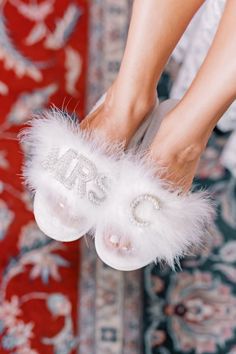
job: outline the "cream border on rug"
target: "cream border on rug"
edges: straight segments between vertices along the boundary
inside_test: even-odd
[[[81,354],[141,354],[142,322],[142,277],[140,271],[132,272],[119,272],[103,264],[96,256],[92,239],[88,239],[81,242],[81,265],[79,311],[79,331],[80,343],[78,351]],[[132,2],[128,0],[95,0],[91,2],[90,15],[90,43],[87,106],[87,112],[112,83],[117,73],[123,53],[127,33]]]

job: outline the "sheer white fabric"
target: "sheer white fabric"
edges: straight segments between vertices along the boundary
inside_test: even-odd
[[[218,27],[219,22],[223,13],[226,0],[207,0],[195,16],[181,39],[171,57],[181,65],[178,74],[171,91],[170,97],[180,99],[184,94],[192,82],[208,51]],[[226,148],[222,157],[222,162],[226,164],[236,177],[236,134],[232,134],[229,144]],[[223,131],[227,131],[236,130],[236,100],[218,122],[218,127]],[[233,35],[231,40],[234,40]]]

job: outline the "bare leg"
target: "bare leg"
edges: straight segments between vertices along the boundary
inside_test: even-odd
[[[214,127],[221,116],[236,98],[236,43],[232,35],[236,32],[236,0],[228,0],[220,23],[212,45],[204,62],[191,86],[184,97],[177,106],[164,120],[151,148],[151,155],[160,165],[168,167],[162,177],[182,186],[185,191],[190,188],[200,156],[205,147],[211,133]]]
[[[82,122],[82,128],[94,129],[95,128],[100,129],[107,134],[108,138],[128,141],[142,121],[152,108],[155,102],[156,96],[156,85],[166,63],[170,55],[185,29],[193,16],[203,2],[203,0],[139,0],[135,0],[134,3],[128,38],[124,55],[118,76],[108,93],[106,101],[97,111]]]

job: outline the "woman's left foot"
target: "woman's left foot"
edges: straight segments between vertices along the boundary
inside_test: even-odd
[[[186,136],[186,122],[182,119],[180,124],[178,112],[175,108],[165,116],[157,133],[149,149],[149,155],[153,161],[154,165],[156,163],[160,172],[158,174],[163,180],[167,181],[172,185],[174,189],[180,189],[181,191],[186,192],[191,188],[194,176],[202,153],[205,147],[205,141],[201,141],[195,136],[195,132],[190,136]]]

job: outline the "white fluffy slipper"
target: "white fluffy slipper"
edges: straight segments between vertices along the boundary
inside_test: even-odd
[[[21,134],[28,154],[24,170],[24,176],[29,187],[35,192],[34,205],[34,214],[39,227],[48,236],[60,241],[72,241],[82,236],[91,229],[95,235],[95,244],[98,255],[105,263],[119,270],[133,270],[144,266],[154,261],[165,261],[173,267],[176,261],[190,250],[192,246],[200,245],[206,236],[207,225],[212,221],[214,212],[206,193],[202,192],[190,193],[186,195],[181,195],[166,188],[165,183],[154,175],[154,166],[142,155],[153,139],[164,115],[176,104],[172,101],[156,106],[152,112],[134,136],[125,155],[121,145],[112,146],[104,141],[103,137],[96,132],[88,133],[80,130],[78,123],[72,120],[70,116],[56,109],[46,111],[42,116],[36,117],[31,121],[31,125]]]
[[[177,192],[169,191],[165,183],[155,176],[153,166],[140,153],[150,145],[163,117],[176,103],[169,101],[160,105],[156,115],[151,121],[144,137],[138,153],[129,152],[118,162],[119,168],[119,177],[115,180],[110,199],[113,201],[109,203],[108,208],[104,208],[95,231],[95,244],[98,255],[104,262],[115,269],[128,271],[140,268],[154,261],[166,262],[172,267],[194,247],[201,245],[207,235],[207,226],[212,222],[214,211],[209,200],[208,195],[204,192],[198,192],[181,195]]]
[[[95,132],[91,133],[80,130],[78,123],[72,120],[69,115],[57,109],[51,109],[36,117],[30,122],[30,126],[22,132],[21,138],[25,147],[27,157],[23,173],[27,184],[35,192],[34,203],[34,216],[39,227],[47,236],[60,241],[72,241],[79,238],[96,226],[104,209],[109,209],[109,196],[112,195],[113,182],[117,179],[119,167],[116,162],[124,153],[122,144],[107,144],[102,136]],[[95,107],[104,100],[105,94],[98,102]],[[150,116],[157,110],[156,106]]]
[[[98,136],[88,134],[80,130],[78,124],[71,120],[70,116],[58,110],[49,110],[39,117],[33,119],[29,128],[24,131],[23,141],[28,146],[29,156],[24,169],[24,174],[27,184],[35,191],[34,206],[34,215],[39,228],[48,236],[60,241],[71,241],[79,238],[95,226],[99,211],[108,200],[109,179],[114,179],[116,168],[115,158],[120,152],[112,149],[100,140]]]

